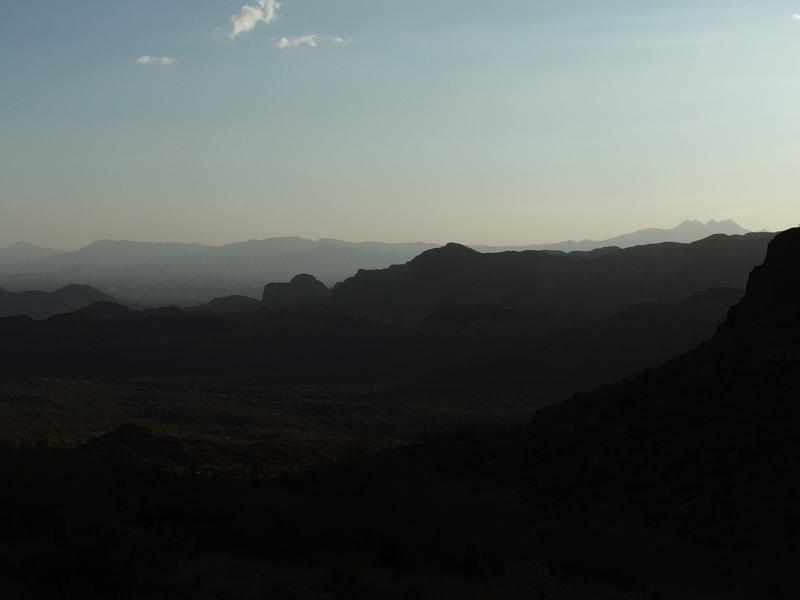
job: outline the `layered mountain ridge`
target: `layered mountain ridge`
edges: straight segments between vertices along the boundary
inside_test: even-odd
[[[115,298],[90,286],[72,284],[52,292],[34,291],[15,293],[0,288],[0,317],[5,317],[19,315],[26,315],[36,319],[44,319],[62,313],[69,313],[86,307],[97,302],[118,302]]]
[[[181,243],[159,243],[101,240],[73,252],[42,249],[23,243],[0,249],[0,285],[16,291],[31,289],[53,290],[77,281],[84,282],[104,290],[128,303],[156,306],[168,304],[190,306],[208,302],[217,297],[235,295],[259,297],[264,284],[289,280],[299,273],[309,273],[329,286],[348,278],[361,269],[380,269],[407,262],[427,250],[437,248],[440,244],[419,242],[413,243],[351,242],[325,238],[314,240],[296,237],[282,237],[233,243],[221,246]],[[625,247],[669,241],[688,243],[716,234],[739,235],[747,231],[732,222],[708,222],[688,221],[672,229],[648,229],[605,240],[508,247],[471,246],[482,252],[533,250],[586,251],[610,246]]]
[[[644,302],[682,302],[695,292],[712,288],[744,288],[750,271],[762,262],[773,234],[756,233],[740,236],[717,235],[689,244],[668,243],[628,248],[605,248],[588,252],[567,253],[544,251],[481,253],[456,243],[425,252],[408,263],[374,271],[363,270],[335,287],[324,310],[399,325],[415,325],[433,313],[440,304],[480,304],[495,303],[509,309],[539,311],[558,314],[578,313],[594,316],[606,316],[625,307]]]

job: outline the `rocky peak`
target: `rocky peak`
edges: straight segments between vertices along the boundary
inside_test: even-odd
[[[269,310],[298,308],[318,302],[326,298],[330,291],[324,284],[311,275],[305,274],[296,275],[289,283],[271,283],[265,287],[263,295],[263,304]]]
[[[745,296],[742,301],[731,309],[726,326],[734,328],[745,325],[782,326],[791,326],[800,322],[800,228],[794,228],[777,235],[770,244],[764,264],[754,269],[750,276]]]

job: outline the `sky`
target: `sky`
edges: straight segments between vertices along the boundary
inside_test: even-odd
[[[285,235],[363,240],[519,244],[588,238],[599,239],[648,226],[670,227],[685,219],[734,219],[750,229],[780,229],[800,224],[800,0],[146,0],[82,0],[78,2],[5,0],[0,19],[0,246],[23,240],[69,250],[98,239],[220,243]]]

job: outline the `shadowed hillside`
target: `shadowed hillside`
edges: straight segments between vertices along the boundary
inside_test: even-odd
[[[296,275],[289,283],[271,283],[266,285],[262,297],[263,306],[267,310],[274,310],[302,308],[322,302],[329,294],[330,290],[313,276],[305,274]]]
[[[113,302],[97,302],[72,314],[63,314],[40,322],[23,317],[0,319],[0,334],[7,343],[0,349],[0,376],[79,377],[186,375],[224,376],[241,375],[270,377],[278,381],[380,381],[433,383],[450,387],[477,386],[488,389],[590,386],[614,381],[674,357],[708,339],[723,320],[729,305],[724,299],[717,302],[640,303],[601,319],[505,309],[495,305],[443,305],[418,328],[403,328],[340,315],[318,315],[266,309],[255,299],[232,297],[192,310],[169,308],[135,311]]]
[[[563,253],[536,251],[483,254],[457,244],[426,252],[408,263],[379,271],[363,271],[336,286],[324,310],[400,325],[417,325],[443,303],[465,304],[496,304],[509,309],[539,311],[549,313],[603,316],[641,302],[681,302],[696,291],[716,287],[743,288],[751,269],[763,261],[772,234],[750,234],[742,236],[715,236],[690,244],[658,244],[627,249],[607,248],[590,252]]]

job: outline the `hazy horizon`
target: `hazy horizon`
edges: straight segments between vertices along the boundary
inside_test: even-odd
[[[156,239],[152,240],[132,239],[114,239],[106,237],[101,237],[80,245],[71,247],[58,247],[52,244],[42,244],[34,243],[29,240],[18,240],[6,243],[0,240],[0,249],[9,247],[19,244],[30,244],[41,248],[69,252],[75,251],[98,242],[132,243],[179,244],[215,247],[272,239],[307,239],[315,242],[330,240],[352,244],[368,244],[373,243],[398,244],[443,245],[454,242],[468,246],[481,247],[518,247],[554,244],[569,242],[602,241],[648,230],[671,231],[691,222],[704,226],[714,223],[730,222],[741,227],[741,222],[731,219],[722,221],[690,219],[686,219],[680,223],[669,226],[662,226],[644,227],[639,230],[629,231],[620,231],[606,237],[569,238],[546,240],[530,240],[526,242],[507,244],[502,243],[488,244],[475,243],[468,240],[422,240],[408,239],[390,240],[368,239],[343,239],[330,236],[315,237],[299,235],[283,235],[242,239],[234,239],[215,243],[189,240]],[[756,232],[753,230],[743,227],[748,232]]]
[[[439,2],[409,6],[385,1],[345,0],[196,0],[189,11],[179,3],[86,1],[79,4],[9,3],[0,26],[0,76],[4,95],[0,110],[0,247],[19,241],[72,250],[99,239],[220,243],[280,236],[388,241],[458,241],[478,245],[510,245],[607,238],[646,227],[669,228],[686,219],[733,219],[749,230],[782,230],[800,222],[796,158],[800,153],[800,78],[800,5],[789,1],[685,0],[657,3],[628,0],[544,2],[531,0]]]

